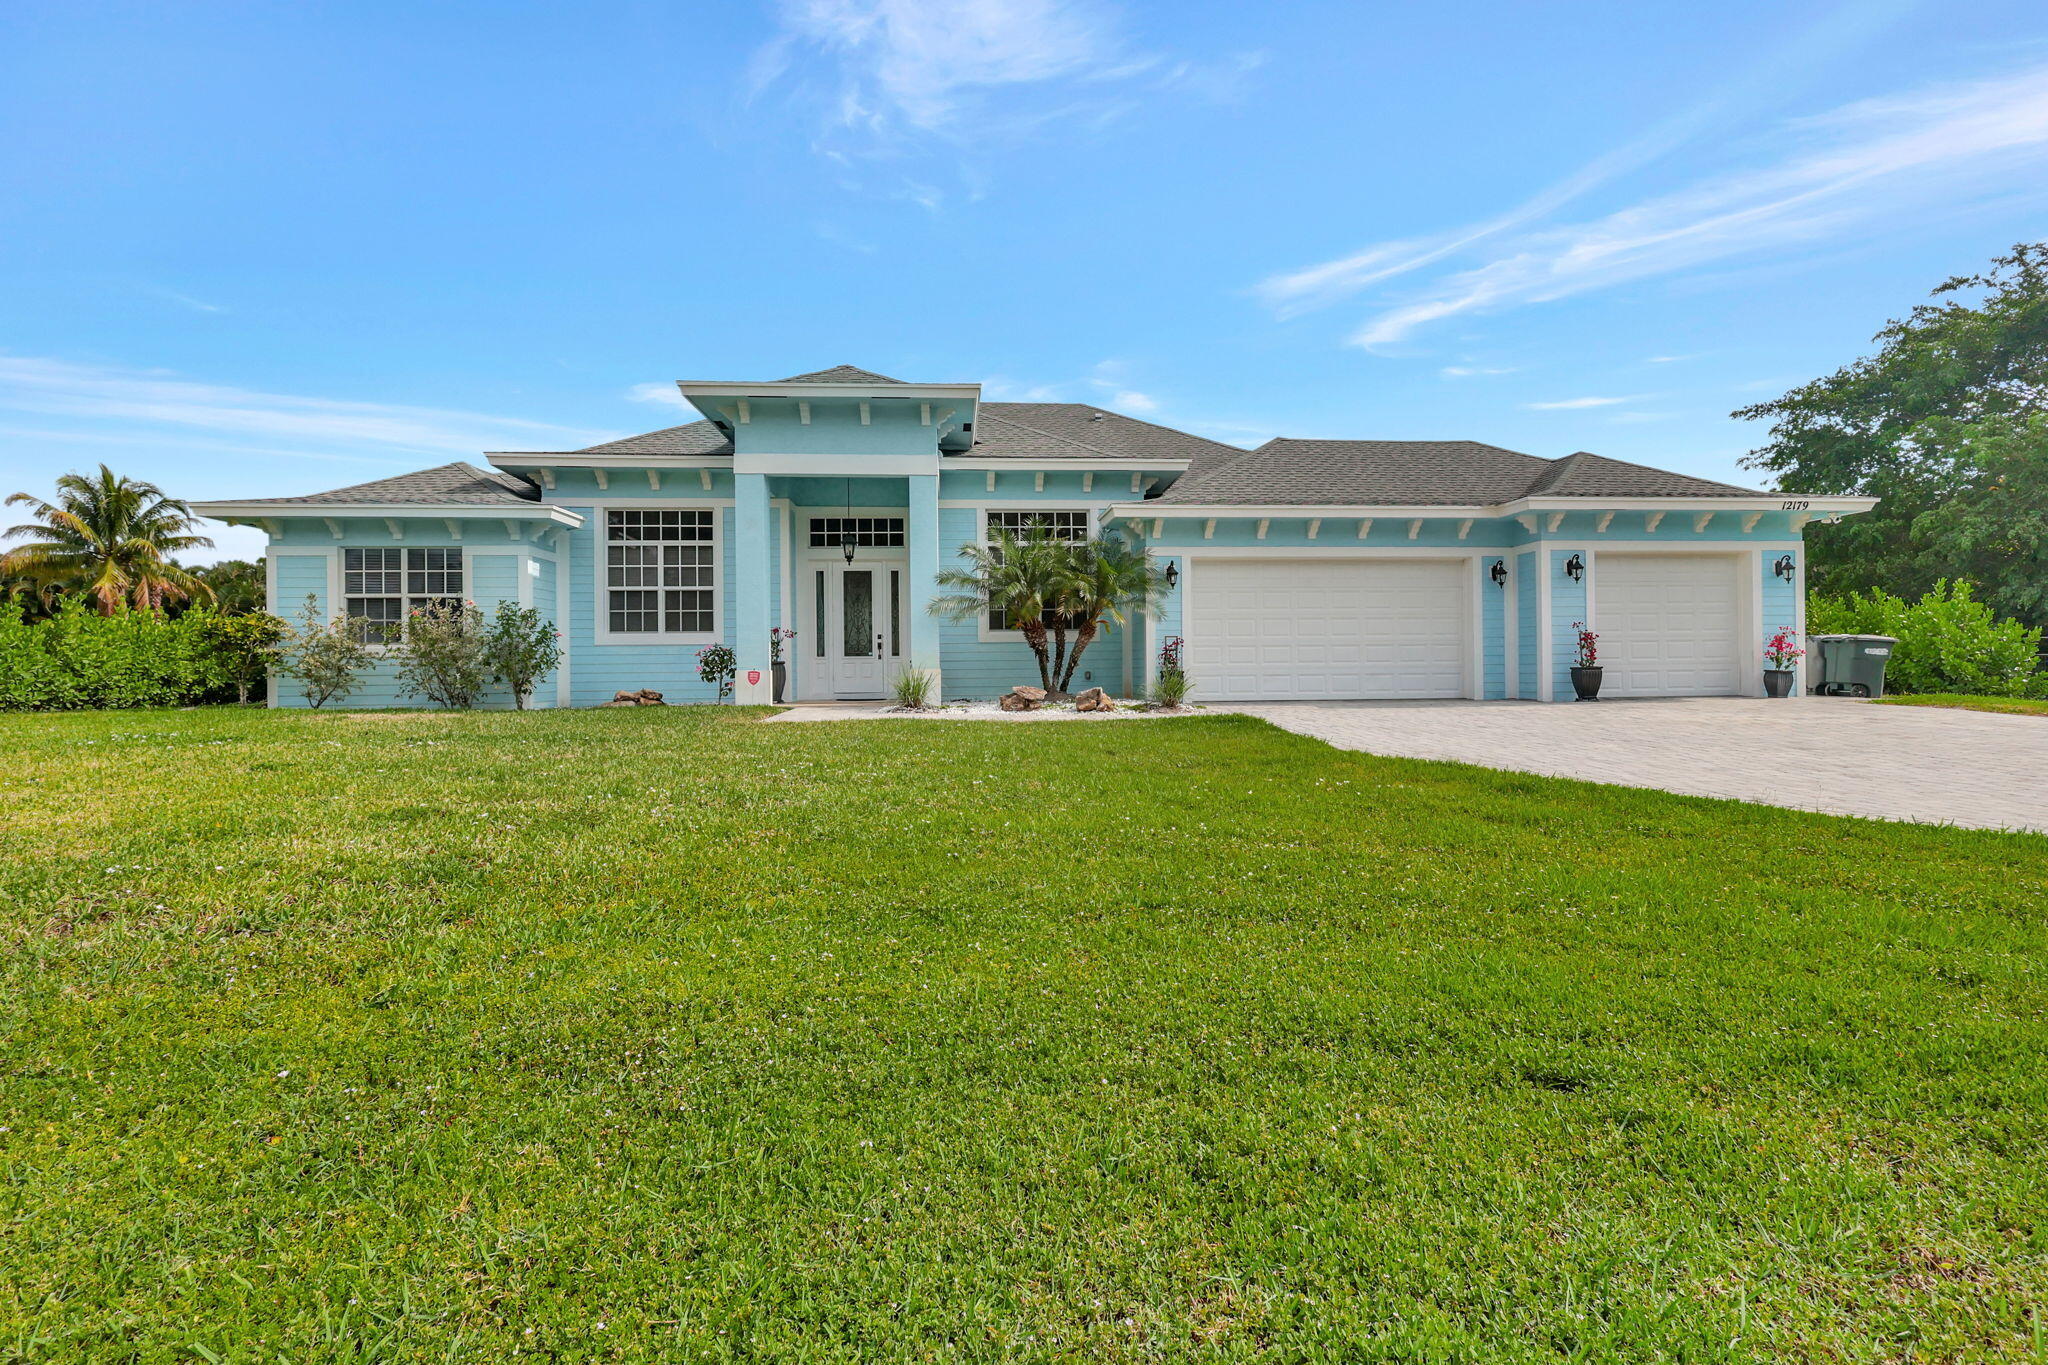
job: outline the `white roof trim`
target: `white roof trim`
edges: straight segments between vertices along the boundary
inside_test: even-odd
[[[1157,471],[1185,471],[1191,463],[1190,459],[1161,457],[996,457],[942,454],[939,463],[941,469],[1029,471],[1040,468],[1057,470],[1146,472]]]
[[[782,398],[814,400],[821,398],[875,399],[886,398],[921,400],[949,398],[971,402],[979,401],[981,383],[908,384],[904,383],[822,383],[711,381],[677,381],[678,388],[686,398]]]
[[[570,527],[582,526],[585,517],[571,509],[538,502],[521,505],[507,504],[305,503],[266,501],[215,501],[190,504],[196,514],[218,520],[293,518],[448,518],[550,521]]]
[[[1107,510],[1110,516],[1138,519],[1168,518],[1355,517],[1506,518],[1521,512],[1735,510],[1807,512],[1822,514],[1852,514],[1871,510],[1880,500],[1874,497],[1766,494],[1612,498],[1586,497],[1541,497],[1488,505],[1370,505],[1327,503],[1279,504],[1175,504],[1156,501],[1118,503]]]
[[[485,459],[499,469],[533,469],[553,467],[571,468],[646,469],[726,468],[732,465],[734,457],[730,454],[656,455],[525,452],[485,452]]]

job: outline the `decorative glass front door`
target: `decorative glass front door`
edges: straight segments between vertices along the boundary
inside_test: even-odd
[[[900,626],[901,567],[886,565],[851,565],[818,569],[816,588],[821,590],[819,628],[832,695],[839,699],[875,699],[887,696],[891,662],[897,652],[896,634]]]

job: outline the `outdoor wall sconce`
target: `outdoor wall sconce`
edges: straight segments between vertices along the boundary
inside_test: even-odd
[[[1788,581],[1793,579],[1796,567],[1793,557],[1789,554],[1784,554],[1776,562],[1772,568],[1775,576]]]
[[[1176,563],[1170,561],[1165,572],[1165,580],[1169,590],[1176,587],[1180,577],[1179,571]]]
[[[1575,582],[1583,581],[1585,566],[1582,558],[1579,554],[1575,553],[1568,558],[1563,567],[1563,571],[1567,577]]]
[[[1504,587],[1507,580],[1508,573],[1504,561],[1495,561],[1488,573],[1494,585]]]

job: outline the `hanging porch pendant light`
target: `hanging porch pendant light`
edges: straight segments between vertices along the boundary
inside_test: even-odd
[[[856,539],[851,511],[850,476],[846,481],[845,508],[840,539],[842,552],[845,562],[850,565],[854,562],[856,551]]]

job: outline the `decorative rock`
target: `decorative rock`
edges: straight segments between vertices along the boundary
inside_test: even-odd
[[[651,689],[643,689],[638,691],[617,691],[611,701],[599,704],[602,707],[653,706],[666,706],[662,693]]]
[[[1011,690],[1011,695],[1025,699],[1035,704],[1044,702],[1047,698],[1047,692],[1043,688],[1027,685],[1016,685]]]
[[[1076,711],[1091,712],[1105,712],[1117,710],[1116,705],[1101,687],[1092,687],[1077,695],[1074,703]]]
[[[1001,697],[998,703],[1001,710],[1008,712],[1020,712],[1037,710],[1043,705],[1040,701],[1021,694],[1021,690]],[[1040,689],[1028,689],[1035,692]]]
[[[663,693],[650,689],[643,689],[637,695],[638,705],[665,705]]]

